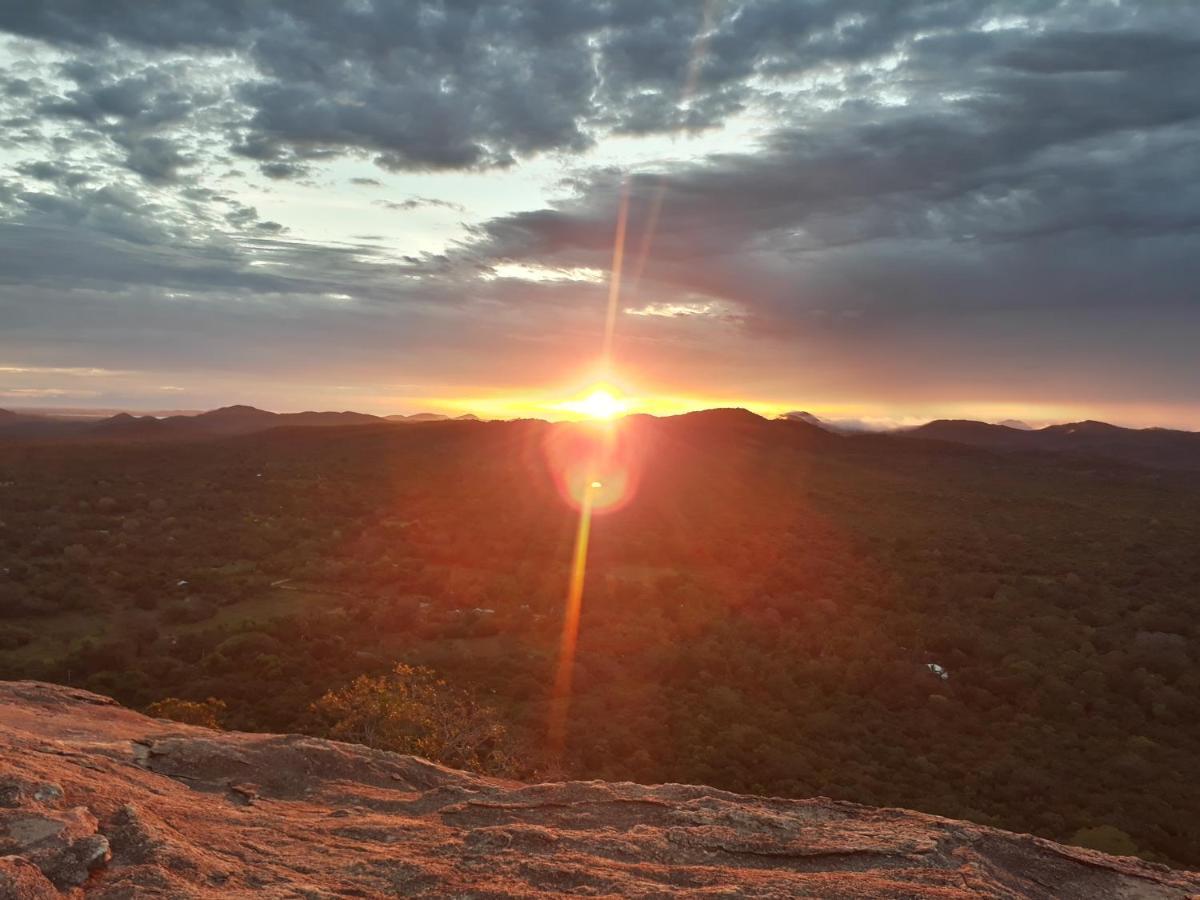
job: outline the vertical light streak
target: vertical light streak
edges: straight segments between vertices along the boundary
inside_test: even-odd
[[[551,714],[548,732],[549,756],[553,767],[560,768],[565,745],[567,721],[571,695],[573,667],[578,636],[582,597],[585,583],[586,567],[593,503],[597,485],[590,473],[584,488],[574,546],[559,653],[551,700]]]
[[[600,485],[592,479],[604,466],[598,465],[588,472],[581,502],[564,614],[563,627],[551,701],[548,741],[549,758],[553,767],[561,770],[565,745],[573,672],[586,570],[588,547],[595,494]],[[613,370],[612,356],[617,313],[620,304],[630,197],[630,183],[626,180],[622,185],[618,207],[601,358],[605,376]],[[715,0],[706,0],[703,12],[703,23],[694,43],[680,102],[686,105],[694,93],[711,28]],[[660,179],[652,198],[635,265],[635,283],[639,283],[647,262],[667,188],[666,180]],[[604,444],[604,460],[611,451],[612,436],[610,432]]]
[[[599,484],[593,480],[600,467],[594,463],[585,478],[564,613],[563,629],[551,701],[548,731],[548,754],[552,768],[561,769],[564,752],[572,683],[572,677],[586,569],[588,546],[595,494]],[[628,212],[629,191],[627,182],[621,189],[609,286],[602,359],[606,375],[612,368],[612,347],[620,295]],[[611,448],[611,435],[606,432],[605,451]]]
[[[699,76],[701,62],[706,54],[713,21],[715,0],[706,0],[700,30],[694,39],[684,84],[680,96],[679,105],[684,106],[689,103],[695,91]],[[631,283],[634,291],[638,290],[645,267],[647,263],[667,189],[666,178],[660,177],[652,195],[646,223],[643,230]]]
[[[660,178],[653,194],[647,219],[642,235],[637,258],[631,283],[636,296],[648,258],[652,242],[655,234],[667,187],[665,180]]]
[[[602,359],[606,375],[612,366],[612,350],[621,286],[629,201],[629,186],[627,182],[622,185],[618,211],[612,265],[609,284],[606,319],[602,348]]]

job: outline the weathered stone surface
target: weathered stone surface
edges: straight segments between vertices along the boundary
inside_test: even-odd
[[[1052,898],[1056,900],[1153,900],[1200,895],[1200,875],[904,810],[876,809],[822,799],[786,800],[740,796],[705,787],[589,782],[529,785],[473,776],[409,757],[300,736],[221,733],[144,717],[88,692],[21,681],[0,686],[0,855],[0,899],[58,897],[50,879],[71,895],[123,900],[139,897],[235,898],[428,896],[503,897],[581,895],[621,897]]]
[[[84,884],[92,870],[105,864],[109,856],[108,840],[97,832],[97,820],[86,807],[76,807],[65,811],[27,811],[19,808],[0,811],[0,854],[17,855],[36,865],[43,874],[60,888]]]
[[[61,896],[53,885],[33,863],[19,856],[0,856],[0,900],[58,900]]]

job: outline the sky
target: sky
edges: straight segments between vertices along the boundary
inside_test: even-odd
[[[204,409],[242,401],[267,408],[556,416],[602,382],[632,409],[660,412],[729,405],[883,423],[950,417],[1049,422],[1083,418],[1200,429],[1200,5],[1189,2],[892,0],[589,0],[454,2],[371,0],[166,0],[150,3],[43,0],[0,4],[0,406]],[[618,223],[625,223],[621,277],[614,283],[611,355],[603,352]]]

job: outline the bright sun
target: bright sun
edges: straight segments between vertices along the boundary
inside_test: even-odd
[[[586,398],[573,405],[575,410],[592,418],[606,420],[625,412],[627,405],[607,390],[599,388],[590,393]]]

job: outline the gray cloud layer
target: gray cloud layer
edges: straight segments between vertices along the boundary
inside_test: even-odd
[[[348,366],[367,347],[409,347],[416,366],[445,350],[488,351],[501,367],[551,328],[570,342],[593,327],[600,288],[491,277],[498,263],[606,269],[619,195],[630,196],[629,306],[717,308],[721,316],[641,317],[628,325],[632,354],[702,340],[731,360],[738,340],[774,344],[760,356],[783,360],[789,340],[855,389],[955,381],[995,396],[1022,382],[1034,349],[1049,373],[1039,384],[1097,399],[1195,401],[1200,385],[1187,334],[1200,335],[1200,9],[1180,3],[762,0],[743,2],[327,2],[104,4],[78,0],[0,6],[0,28],[57,52],[58,62],[8,66],[0,86],[5,146],[39,154],[0,178],[0,311],[26,345],[50,359],[59,333],[65,346],[120,345],[121,320],[100,324],[91,305],[105,295],[135,333],[138,309],[152,309],[157,338],[187,326],[206,341],[195,364],[224,345],[232,358],[285,327],[300,360],[335,327]],[[510,169],[542,153],[578,154],[616,135],[680,134],[747,120],[772,123],[766,136],[739,151],[629,171],[580,168],[559,203],[485,221],[445,255],[391,256],[373,244],[333,245],[301,241],[220,185],[219,173],[251,166],[272,180],[303,179],[337,158],[369,159],[388,172]],[[376,200],[401,210],[453,205],[436,197]]]

